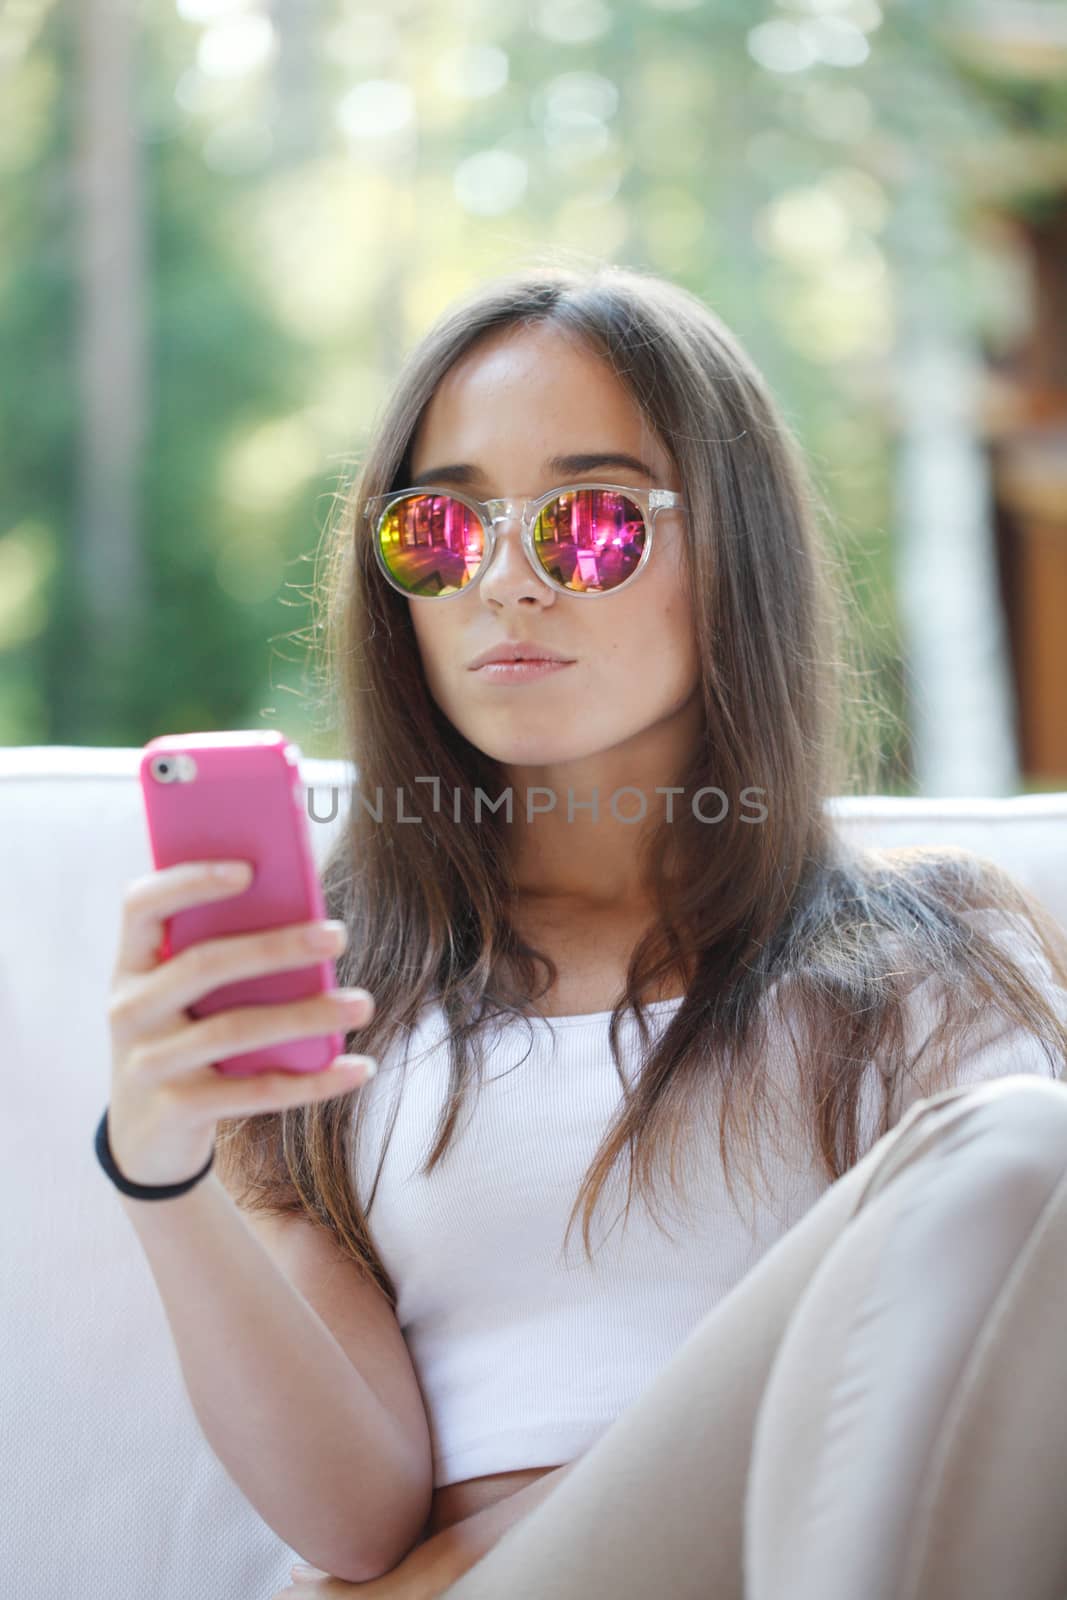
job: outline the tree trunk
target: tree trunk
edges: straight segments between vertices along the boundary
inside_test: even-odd
[[[935,173],[917,162],[895,220],[899,331],[896,393],[899,434],[896,477],[898,574],[918,791],[930,795],[988,795],[1013,793],[1018,787],[1014,702],[1003,613],[996,572],[991,489],[985,459],[976,433],[978,356],[966,320],[957,271],[961,256]]]
[[[77,244],[78,276],[77,358],[80,395],[75,560],[86,659],[75,663],[81,684],[79,725],[70,731],[84,740],[101,738],[121,707],[114,704],[124,651],[147,601],[140,537],[139,472],[146,420],[147,384],[144,326],[145,252],[139,152],[133,89],[135,30],[133,0],[80,0],[79,58],[80,70],[75,176],[79,205]]]

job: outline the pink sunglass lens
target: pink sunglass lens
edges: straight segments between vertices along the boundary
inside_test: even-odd
[[[389,572],[406,592],[416,596],[439,596],[455,592],[469,583],[481,563],[484,550],[484,533],[479,519],[463,502],[446,495],[413,495],[395,503],[381,520],[377,534],[379,551]]]
[[[647,538],[645,520],[640,507],[630,498],[615,491],[592,489],[566,492],[543,508],[534,527],[535,550],[547,573],[559,583],[576,592],[603,592],[616,588],[633,574],[641,560]]]

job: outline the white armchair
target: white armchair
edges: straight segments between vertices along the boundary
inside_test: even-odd
[[[165,1316],[141,1246],[100,1168],[91,1143],[109,1091],[108,988],[124,884],[152,867],[137,775],[139,749],[0,748],[0,1025],[2,1025],[5,1115],[2,1119],[3,1314],[0,1341],[3,1376],[0,1541],[8,1591],[20,1600],[265,1600],[286,1583],[291,1562],[298,1558],[257,1515],[209,1449],[188,1400]],[[877,797],[834,801],[843,828],[864,843],[959,844],[1006,866],[1067,925],[1067,793],[997,800],[891,800]],[[304,759],[303,774],[317,813],[331,820],[311,823],[314,851],[320,866],[341,822],[330,805],[330,785],[344,788],[353,780],[347,762]]]

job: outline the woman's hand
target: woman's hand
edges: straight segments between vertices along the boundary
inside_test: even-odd
[[[579,1458],[546,1472],[531,1483],[438,1532],[414,1547],[398,1565],[379,1578],[362,1583],[351,1583],[330,1576],[318,1569],[302,1565],[293,1568],[294,1582],[270,1600],[340,1600],[348,1595],[364,1600],[435,1600],[494,1547],[504,1533],[544,1501],[575,1466]]]
[[[120,1171],[131,1181],[152,1186],[181,1181],[204,1165],[214,1148],[216,1124],[220,1119],[289,1109],[349,1093],[366,1081],[366,1057],[338,1057],[326,1070],[299,1074],[281,1069],[233,1077],[215,1070],[218,1059],[253,1048],[365,1024],[374,1009],[370,995],[354,1005],[342,989],[293,1002],[234,1008],[193,1020],[188,1008],[224,982],[292,969],[344,948],[345,929],[326,922],[301,923],[200,941],[160,962],[167,920],[179,911],[237,895],[252,878],[247,862],[243,884],[218,877],[211,862],[191,862],[154,870],[126,886],[108,1013],[113,1058],[107,1132],[112,1155]],[[326,933],[330,950],[312,949],[308,936]],[[358,1079],[342,1064],[354,1060],[365,1064]]]
[[[359,1583],[342,1580],[311,1566],[300,1564],[292,1568],[293,1581],[284,1589],[270,1600],[409,1600],[434,1600],[445,1592],[465,1568],[457,1563],[455,1551],[447,1539],[439,1534],[414,1547],[398,1565],[378,1578]]]
[[[333,1600],[337,1597],[366,1591],[374,1585],[354,1584],[338,1579],[310,1566],[294,1566],[291,1570],[293,1579],[285,1588],[272,1596],[270,1600]]]

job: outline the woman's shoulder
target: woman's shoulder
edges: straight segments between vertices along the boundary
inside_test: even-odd
[[[1067,1077],[1067,993],[1062,972],[1053,963],[1035,922],[1026,912],[996,903],[966,907],[958,913],[966,926],[989,942],[1008,965],[1008,984],[993,979],[992,997],[973,979],[954,971],[933,970],[919,976],[907,999],[906,1072],[901,1110],[912,1100],[945,1087],[965,1085],[1012,1074],[1034,1073],[1047,1077]],[[1021,976],[1053,1014],[1052,1029],[1032,1015],[1029,998],[1016,992],[1015,983]]]
[[[972,893],[983,881],[980,870],[961,894],[951,880],[946,898],[964,932],[964,940],[908,933],[904,927],[869,933],[879,942],[878,981],[856,990],[856,1005],[866,1011],[879,993],[895,1008],[895,1025],[879,1031],[872,1017],[864,1051],[866,1066],[860,1085],[862,1149],[882,1130],[884,1096],[888,1096],[888,1127],[893,1126],[915,1101],[944,1089],[1020,1073],[1067,1080],[1067,971],[1052,961],[1042,935],[1042,907],[1031,917],[1025,893]],[[822,1014],[826,966],[810,977],[801,971],[770,985],[765,997],[771,1029],[767,1039],[766,1066],[796,1093],[829,1036],[812,1016]],[[1067,936],[1053,925],[1050,945],[1061,964]],[[855,1036],[846,1026],[842,1048],[855,1050]],[[840,1026],[841,989],[830,990]],[[936,950],[957,951],[954,959],[937,959]],[[1004,882],[998,870],[993,875],[994,892]],[[1035,991],[1037,1008],[1025,991]]]

